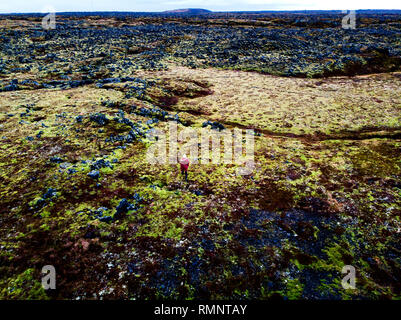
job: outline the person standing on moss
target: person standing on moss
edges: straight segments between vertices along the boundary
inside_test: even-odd
[[[185,181],[188,181],[187,176],[188,178],[188,170],[190,161],[189,160],[186,156],[185,154],[184,154],[179,162],[180,163],[181,173],[181,174],[185,175]]]

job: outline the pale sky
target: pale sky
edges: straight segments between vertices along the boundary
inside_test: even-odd
[[[54,8],[56,12],[73,11],[122,11],[143,12],[147,11],[156,12],[167,10],[182,8],[202,8],[214,11],[243,11],[266,10],[332,10],[369,9],[401,9],[401,0],[291,0],[190,0],[27,0],[0,0],[0,13],[44,12],[47,11],[49,6]]]

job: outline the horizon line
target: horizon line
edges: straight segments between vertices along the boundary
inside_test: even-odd
[[[59,14],[76,13],[137,13],[160,14],[185,14],[185,12],[171,12],[177,10],[194,9],[207,10],[210,12],[206,12],[202,14],[219,13],[247,13],[270,12],[327,12],[344,11],[347,9],[298,9],[294,10],[278,9],[256,10],[234,10],[218,11],[214,11],[209,9],[201,8],[179,8],[181,9],[176,9],[160,11],[129,11],[111,10],[89,11],[54,11]],[[15,14],[19,15],[26,14],[45,14],[49,12],[38,12],[0,12],[0,15],[11,15]],[[348,9],[347,11],[353,10],[358,11],[401,11],[401,9],[386,9],[381,8],[377,9]]]

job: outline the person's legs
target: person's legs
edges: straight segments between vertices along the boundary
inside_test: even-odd
[[[186,182],[187,180],[188,175],[187,170],[181,170],[181,174],[184,175]]]

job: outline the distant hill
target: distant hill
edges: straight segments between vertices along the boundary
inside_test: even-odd
[[[168,14],[180,14],[197,15],[202,14],[211,13],[212,11],[204,9],[196,8],[188,8],[184,9],[180,9],[165,11],[161,13]]]

